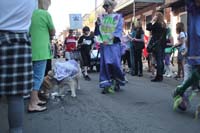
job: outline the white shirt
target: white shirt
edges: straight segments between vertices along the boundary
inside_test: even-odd
[[[31,19],[33,11],[37,6],[36,7],[37,0],[0,0],[0,30],[13,31],[21,32],[24,31],[28,31],[31,23]]]

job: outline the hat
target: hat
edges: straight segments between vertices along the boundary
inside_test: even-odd
[[[118,3],[114,0],[104,0],[104,5],[109,5],[113,7],[114,8],[117,4]]]

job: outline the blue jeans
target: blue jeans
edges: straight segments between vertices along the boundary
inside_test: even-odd
[[[44,60],[40,61],[33,61],[33,77],[34,81],[33,90],[38,91],[39,91],[40,88],[43,81],[46,67],[47,61],[48,60]]]

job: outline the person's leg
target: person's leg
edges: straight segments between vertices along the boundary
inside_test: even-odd
[[[181,65],[181,70],[182,76],[184,79],[184,62],[182,60]]]
[[[187,89],[189,87],[194,83],[199,81],[200,79],[200,69],[195,69],[192,73],[190,77],[181,85],[177,87],[175,91],[173,96],[176,97],[178,95],[183,96],[184,93]]]
[[[127,54],[127,58],[128,68],[131,69],[131,64],[130,55],[130,51],[128,49]]]
[[[164,53],[162,49],[161,49],[155,53],[155,57],[157,65],[157,71],[155,79],[151,80],[151,81],[155,82],[164,80],[163,79],[163,75],[164,65],[163,59]]]
[[[103,88],[102,92],[100,93],[104,94],[109,93],[108,89],[112,86],[111,77],[109,70],[109,67],[107,63],[106,64],[106,57],[109,56],[109,53],[107,52],[109,49],[107,51],[107,47],[102,45],[101,44],[100,52],[101,56],[100,61],[100,69],[99,80],[99,84],[100,88]],[[108,61],[110,59],[108,58],[107,58]]]
[[[142,76],[143,74],[143,69],[142,56],[142,50],[141,50],[139,51],[138,52],[138,59],[139,71],[139,75],[137,76]]]
[[[138,51],[134,51],[134,55],[135,65],[135,70],[134,75],[138,75]]]
[[[187,63],[185,64],[184,65],[184,77],[183,84],[191,75],[192,69],[190,65]]]
[[[151,61],[151,57],[150,52],[147,58],[148,68],[148,72],[152,72],[151,71],[152,67],[151,69],[152,64]]]
[[[130,46],[130,55],[131,69],[131,75],[134,75],[135,71],[135,66],[134,53],[134,48],[132,43]]]
[[[24,108],[24,104],[23,95],[17,95],[13,96],[7,96],[8,104],[8,117],[9,127],[10,133],[22,133],[23,131],[23,124]]]
[[[53,60],[49,59],[48,58],[45,71],[45,75],[46,77],[48,73],[52,68],[52,61]]]
[[[30,102],[29,101],[28,111],[31,111],[36,110],[41,111],[46,109],[46,107],[41,107],[37,105],[40,104],[45,104],[46,102],[40,100],[38,96],[38,93],[39,91],[44,78],[44,76],[46,65],[46,60],[42,60],[44,61],[35,61],[33,62],[33,66],[34,76],[33,74],[34,82],[33,89],[31,93]]]
[[[181,64],[182,63],[178,62],[178,67],[177,76],[175,77],[180,78],[181,72]]]

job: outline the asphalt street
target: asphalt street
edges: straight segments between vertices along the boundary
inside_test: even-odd
[[[165,79],[163,83],[154,83],[150,82],[150,74],[145,73],[143,77],[134,77],[127,75],[129,81],[126,86],[122,87],[122,91],[114,94],[107,94],[105,95],[101,94],[101,90],[98,85],[98,73],[91,73],[90,75],[92,79],[91,81],[85,81],[82,77],[81,82],[81,90],[77,90],[77,98],[72,98],[69,93],[62,101],[54,100],[50,100],[48,103],[48,111],[41,113],[29,114],[25,113],[24,133],[200,133],[200,118],[197,120],[194,119],[194,115],[195,107],[200,99],[196,96],[192,103],[192,107],[187,112],[173,111],[172,108],[172,102],[171,93],[172,91],[178,83],[178,82],[173,79]],[[0,102],[0,133],[7,133],[8,128],[7,123],[7,106],[4,102]]]

